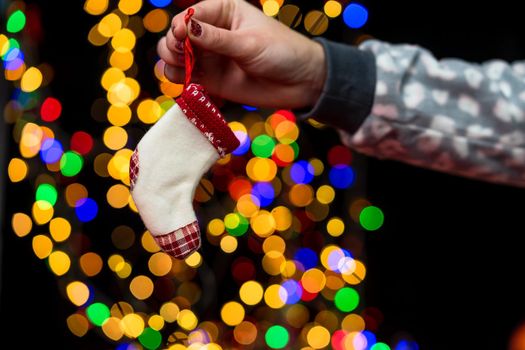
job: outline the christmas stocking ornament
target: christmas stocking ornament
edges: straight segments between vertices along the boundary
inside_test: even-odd
[[[141,218],[147,228],[163,251],[176,258],[183,259],[201,247],[201,238],[199,226],[193,207],[193,201],[195,190],[201,178],[219,158],[223,157],[237,148],[239,142],[218,109],[207,95],[203,86],[189,83],[193,66],[193,53],[189,39],[186,37],[185,46],[186,70],[185,87],[181,96],[176,99],[176,104],[167,111],[153,127],[142,137],[131,158],[130,165],[130,191]],[[186,24],[194,13],[191,7],[186,16]]]

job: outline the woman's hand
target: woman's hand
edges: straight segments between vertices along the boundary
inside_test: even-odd
[[[265,14],[244,0],[205,0],[193,6],[195,13],[187,27],[184,20],[186,10],[173,17],[172,26],[165,36],[159,41],[157,49],[161,58],[165,63],[165,75],[173,82],[182,83],[185,77],[183,42],[188,34],[194,49],[196,65],[191,80],[203,85],[209,93],[234,102],[266,108],[299,108],[313,106],[319,97],[326,78],[326,68],[324,50],[320,44],[293,30]]]

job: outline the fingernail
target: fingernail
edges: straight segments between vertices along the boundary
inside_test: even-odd
[[[184,43],[181,41],[176,41],[175,46],[176,49],[180,51],[184,51]]]
[[[202,28],[200,24],[193,20],[191,20],[191,31],[192,35],[196,37],[200,37],[202,33]]]

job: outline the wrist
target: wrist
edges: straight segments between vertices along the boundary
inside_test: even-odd
[[[307,88],[309,92],[307,102],[308,106],[314,106],[319,99],[322,93],[325,83],[327,76],[327,70],[326,57],[324,49],[322,44],[312,40],[310,60],[310,67],[309,71],[310,71]]]

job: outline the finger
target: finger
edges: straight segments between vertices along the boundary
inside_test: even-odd
[[[183,54],[184,50],[184,45],[183,41],[180,41],[176,39],[174,33],[173,35],[173,30],[168,30],[166,34],[166,44],[169,49],[176,52],[180,54]]]
[[[191,6],[194,10],[193,18],[206,23],[223,28],[230,29],[232,21],[232,14],[235,13],[234,9],[236,5],[236,2],[231,0],[205,0]],[[188,10],[184,10],[173,18],[172,23],[172,28],[174,28],[174,34],[177,39],[182,41],[186,37],[187,33],[185,21],[185,16]]]
[[[167,63],[164,67],[164,74],[167,79],[173,83],[182,84],[184,83],[185,73],[185,69],[180,67],[173,66],[168,64]]]
[[[162,37],[159,41],[157,45],[157,52],[160,58],[168,64],[171,65],[184,67],[184,55],[173,51],[168,48],[167,44],[166,37]]]
[[[195,21],[193,18],[190,22],[189,34],[192,42],[198,47],[215,53],[233,58],[240,58],[253,52],[252,40],[248,37],[242,37],[236,32],[214,26],[207,23]]]

